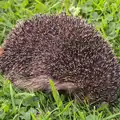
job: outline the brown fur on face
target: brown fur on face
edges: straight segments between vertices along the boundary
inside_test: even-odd
[[[79,18],[70,17],[65,15],[54,15],[50,16],[45,15],[41,16],[37,16],[30,20],[27,20],[16,25],[16,27],[10,32],[8,36],[7,41],[4,46],[4,52],[0,58],[0,71],[18,87],[21,88],[29,89],[37,91],[38,90],[50,90],[49,82],[49,78],[53,80],[55,84],[55,87],[59,90],[64,90],[72,92],[73,94],[77,94],[80,98],[83,96],[87,96],[93,101],[100,100],[102,103],[103,101],[110,102],[114,102],[116,98],[118,89],[120,85],[120,68],[117,60],[111,48],[108,43],[104,40],[94,28],[93,26],[88,24],[83,20]]]

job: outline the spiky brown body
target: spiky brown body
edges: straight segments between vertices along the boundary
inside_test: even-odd
[[[49,83],[49,79],[53,80],[57,89],[60,90],[65,90],[73,92],[74,94],[78,94],[79,97],[86,96],[94,101],[98,99],[101,101],[112,102],[116,99],[117,91],[120,85],[120,69],[117,61],[110,47],[103,39],[94,29],[92,26],[85,23],[82,19],[78,18],[69,17],[65,15],[59,15],[47,16],[43,15],[38,17],[38,16],[31,20],[26,20],[25,22],[17,24],[17,26],[12,30],[7,39],[9,41],[4,46],[4,52],[0,59],[0,68],[1,72],[17,86],[21,88],[37,90],[50,90]]]

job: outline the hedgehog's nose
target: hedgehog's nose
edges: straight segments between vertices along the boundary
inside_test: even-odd
[[[0,49],[0,56],[3,54],[4,50],[1,46]]]

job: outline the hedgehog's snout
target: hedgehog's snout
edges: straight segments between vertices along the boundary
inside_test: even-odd
[[[0,56],[2,56],[4,52],[4,50],[1,46],[0,48]]]

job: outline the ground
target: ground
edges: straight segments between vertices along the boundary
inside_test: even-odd
[[[6,80],[0,75],[0,120],[21,120],[19,119],[26,120],[58,120],[56,119],[65,120],[120,120],[120,101],[119,96],[115,106],[108,106],[108,104],[104,103],[98,106],[92,106],[85,101],[82,105],[77,102],[65,97],[64,95],[59,95],[55,89],[53,84],[51,81],[52,94],[37,92],[27,92],[18,89],[13,86],[10,81]],[[31,17],[36,14],[58,14],[64,11],[68,15],[79,16],[87,20],[88,23],[92,23],[105,39],[109,42],[112,47],[115,54],[118,58],[120,63],[120,0],[63,0],[1,0],[0,3],[0,44],[2,44],[5,38],[9,32],[14,26],[18,21],[30,18]]]

